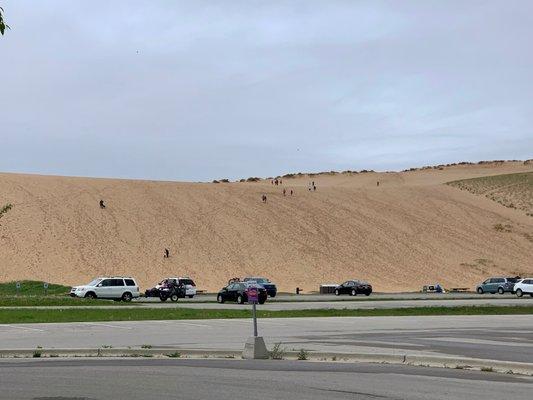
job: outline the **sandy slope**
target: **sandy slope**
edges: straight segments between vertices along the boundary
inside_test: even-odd
[[[446,286],[469,287],[490,274],[533,273],[533,243],[525,235],[533,233],[533,218],[518,210],[508,209],[488,199],[442,184],[452,180],[533,170],[533,165],[507,163],[503,165],[461,166],[415,172],[322,176],[284,180],[284,187],[296,190],[293,197],[281,195],[281,189],[265,181],[257,183],[203,184],[58,177],[14,174],[0,174],[0,204],[11,202],[15,206],[0,222],[0,280],[38,279],[67,284],[79,284],[101,274],[126,274],[135,276],[144,288],[169,275],[191,275],[202,289],[218,290],[230,277],[248,274],[269,276],[283,290],[293,290],[296,286],[315,291],[320,283],[337,282],[353,277],[367,279],[380,291],[414,290],[426,283],[440,282]],[[512,225],[512,232],[498,232],[493,227],[498,223]],[[308,192],[307,185],[313,179],[318,187],[317,192]],[[171,259],[162,258],[164,246],[171,248]],[[97,205],[102,197],[109,207],[102,211]],[[259,199],[264,192],[269,197],[266,205]]]

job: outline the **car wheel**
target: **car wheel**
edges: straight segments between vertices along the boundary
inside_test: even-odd
[[[501,287],[499,288],[498,289],[498,293],[501,295],[505,294],[504,293],[504,289]]]
[[[217,297],[217,302],[221,304],[224,303],[224,299],[222,295],[220,293]]]
[[[192,299],[194,296],[195,295],[188,295],[188,297]]]
[[[357,295],[357,291],[354,289],[352,289],[351,294],[351,296],[356,296]]]
[[[335,295],[338,296],[340,295],[340,293],[338,289],[335,290]]]
[[[262,300],[259,300],[259,304],[264,304],[266,301],[266,299]]]
[[[132,294],[128,292],[127,292],[122,295],[122,300],[125,302],[130,302],[132,299]]]
[[[242,295],[239,295],[237,298],[237,303],[242,304],[244,304],[244,299]]]
[[[523,291],[521,289],[517,289],[516,292],[517,297],[522,297],[523,295]]]
[[[165,302],[168,298],[164,296],[160,296],[160,300],[161,302]]]
[[[479,294],[483,294],[484,292],[482,288],[480,287],[478,288],[477,289],[477,293]]]
[[[366,292],[365,295],[368,296],[372,293],[370,292]]]
[[[530,297],[533,297],[533,293],[530,293]]]
[[[276,293],[273,293],[270,297],[274,298],[275,296],[276,298]]]
[[[97,297],[96,294],[92,292],[88,292],[87,294],[86,292],[85,298],[94,299],[98,298]]]
[[[176,294],[172,294],[170,297],[171,301],[173,302],[177,302],[178,300],[178,295]]]

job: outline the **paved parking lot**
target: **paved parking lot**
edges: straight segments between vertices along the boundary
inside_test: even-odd
[[[533,386],[531,378],[452,369],[436,369],[419,367],[367,364],[323,363],[292,361],[193,360],[169,359],[72,359],[66,360],[50,359],[20,360],[0,360],[0,399],[11,400],[69,400],[93,400],[116,399],[144,400],[156,397],[160,399],[194,399],[243,400],[253,398],[265,399],[348,400],[403,399],[462,400],[481,399],[529,398]]]
[[[413,317],[370,317],[263,319],[259,320],[259,331],[270,347],[280,341],[287,350],[303,348],[316,351],[352,353],[381,353],[462,356],[510,361],[529,362],[533,359],[533,316],[528,315],[504,316],[435,316]],[[96,348],[104,346],[123,347],[140,347],[144,345],[173,348],[240,350],[252,330],[251,320],[245,319],[228,320],[146,321],[0,325],[0,341],[2,349],[33,349],[40,345],[46,348]]]

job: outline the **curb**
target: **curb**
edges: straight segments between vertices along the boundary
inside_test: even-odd
[[[305,353],[307,361],[324,362],[359,362],[393,364],[460,369],[479,370],[487,372],[528,375],[533,377],[533,363],[529,363],[460,357],[432,356],[402,354],[372,353],[351,353],[317,352],[309,351]],[[67,357],[159,357],[180,358],[215,358],[242,359],[242,351],[234,350],[187,349],[177,348],[87,348],[53,349],[35,348],[37,349],[0,349],[0,358],[44,358]],[[283,351],[283,359],[292,360],[298,360],[299,351]]]

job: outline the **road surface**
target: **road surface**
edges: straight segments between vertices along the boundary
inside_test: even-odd
[[[533,315],[502,315],[498,316],[351,317],[313,318],[276,318],[259,320],[259,331],[270,348],[280,341],[286,350],[299,350],[303,348],[313,351],[348,353],[373,353],[458,356],[508,361],[529,362],[533,361]],[[228,320],[146,321],[139,321],[0,325],[0,347],[6,349],[34,349],[38,346],[49,348],[97,348],[105,346],[139,348],[143,345],[166,348],[242,350],[245,341],[252,333],[251,319]]]
[[[229,400],[270,399],[343,400],[410,399],[455,400],[521,398],[530,398],[533,388],[532,378],[462,370],[384,365],[329,363],[318,363],[299,361],[186,360],[172,359],[120,359],[20,360],[0,360],[0,400],[93,400],[124,399],[134,400],[161,399],[202,400],[206,399]]]

